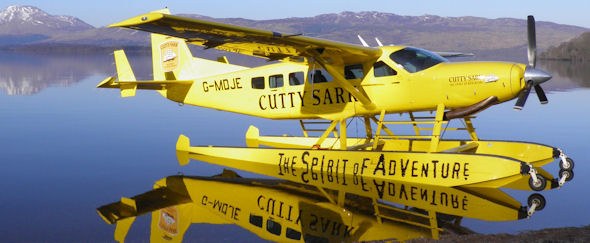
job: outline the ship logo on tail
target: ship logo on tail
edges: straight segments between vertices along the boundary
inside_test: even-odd
[[[160,210],[160,217],[158,225],[160,229],[161,229],[171,235],[175,235],[178,234],[178,210],[174,207],[168,207],[170,208],[165,208]]]
[[[178,50],[179,42],[177,41],[167,41],[160,44],[161,64],[163,71],[166,72],[175,71],[177,68],[179,63]]]

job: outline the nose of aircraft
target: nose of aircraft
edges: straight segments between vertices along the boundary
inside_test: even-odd
[[[529,66],[527,66],[524,75],[524,80],[532,82],[533,85],[537,85],[547,81],[548,80],[552,78],[551,74],[547,73],[546,71]]]

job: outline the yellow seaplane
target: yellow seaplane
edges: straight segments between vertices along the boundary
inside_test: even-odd
[[[117,224],[115,231],[115,240],[123,242],[136,217],[151,213],[151,242],[181,242],[191,224],[235,224],[265,239],[277,242],[348,242],[393,240],[402,241],[418,238],[429,238],[438,239],[440,234],[452,232],[462,234],[471,232],[460,225],[461,219],[465,217],[496,221],[509,221],[528,218],[527,211],[543,209],[546,200],[539,194],[532,194],[529,198],[529,209],[498,189],[490,189],[470,192],[446,187],[434,187],[409,184],[400,182],[394,192],[399,196],[392,197],[393,201],[381,200],[375,197],[367,197],[354,193],[365,193],[361,190],[351,190],[339,202],[334,202],[338,194],[331,190],[320,190],[316,187],[274,179],[257,179],[241,178],[233,171],[225,170],[222,174],[211,177],[183,176],[169,176],[156,182],[152,190],[129,198],[123,197],[120,201],[102,206],[97,209],[100,216],[109,224]],[[418,203],[420,207],[410,206]]]
[[[261,136],[257,127],[250,127],[246,134],[247,147],[191,146],[188,138],[181,135],[177,143],[177,155],[181,164],[187,164],[190,158],[290,180],[297,178],[300,182],[322,184],[328,177],[343,183],[347,176],[363,176],[381,180],[389,179],[430,185],[498,188],[503,187],[538,190],[559,187],[573,177],[573,161],[560,149],[536,143],[480,140],[472,123],[473,115],[493,105],[517,98],[515,109],[522,109],[533,87],[541,103],[547,103],[547,98],[540,84],[550,79],[551,75],[535,67],[536,61],[535,21],[531,15],[528,19],[528,64],[496,62],[450,62],[442,56],[452,56],[458,53],[436,53],[408,46],[389,46],[369,47],[290,34],[267,31],[171,15],[167,8],[125,20],[110,26],[152,32],[153,80],[140,82],[136,79],[123,50],[114,51],[118,77],[108,77],[97,88],[118,88],[123,97],[135,96],[137,89],[155,90],[166,98],[176,102],[271,119],[299,119],[304,136]],[[216,61],[193,57],[186,43],[231,52],[268,59],[277,62],[253,68],[231,64],[224,56]],[[347,137],[347,123],[354,118],[364,119],[365,137]],[[441,135],[450,130],[465,130],[470,135],[468,140],[444,140]],[[557,178],[541,170],[541,166],[553,162],[557,157],[561,169]],[[462,121],[462,127],[449,127],[448,123],[454,119]],[[388,114],[404,114],[397,120]],[[417,114],[429,111],[430,115]]]

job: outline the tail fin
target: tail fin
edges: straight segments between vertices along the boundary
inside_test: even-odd
[[[199,76],[195,72],[196,69],[192,67],[192,63],[193,57],[185,41],[181,39],[158,34],[151,34],[153,67],[153,76],[154,80],[175,80],[179,79],[188,80],[197,78]]]
[[[174,80],[178,79],[185,80],[191,80],[241,70],[247,69],[246,67],[230,64],[226,57],[221,57],[216,61],[201,58],[193,57],[189,48],[185,40],[178,38],[152,33],[151,36],[153,67],[153,76],[155,80]]]

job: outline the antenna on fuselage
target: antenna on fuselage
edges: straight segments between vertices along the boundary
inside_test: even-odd
[[[370,46],[365,42],[365,40],[359,35],[357,35],[357,36],[362,44],[363,46],[368,47]]]
[[[377,41],[378,46],[382,47],[383,45],[380,40],[376,37],[375,36],[376,43]]]

